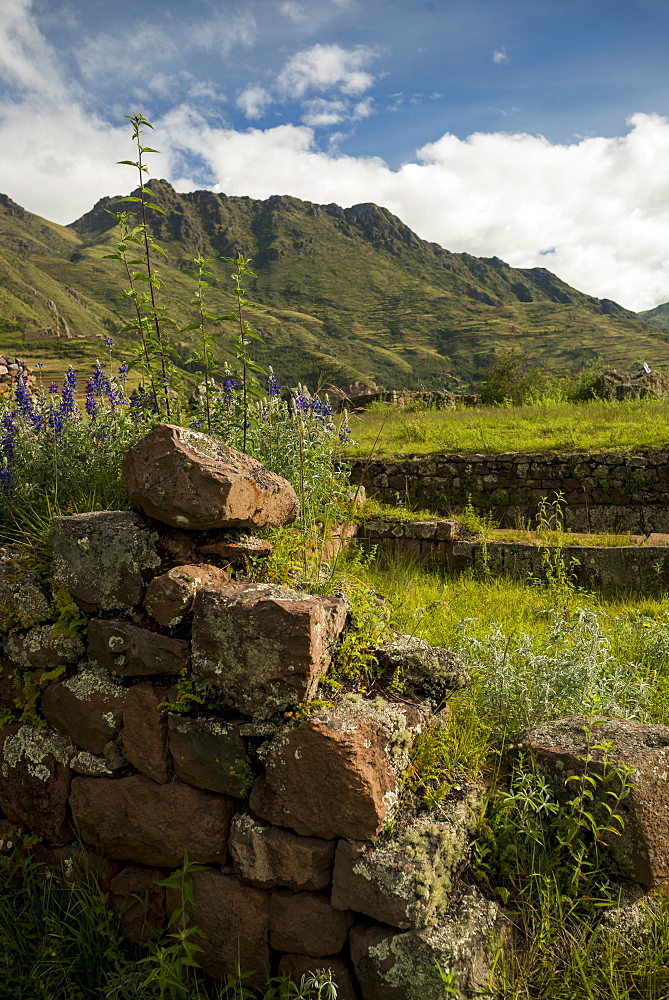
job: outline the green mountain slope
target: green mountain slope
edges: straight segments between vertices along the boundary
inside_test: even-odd
[[[640,318],[650,326],[665,332],[669,332],[669,303],[663,303],[652,309],[643,311],[638,314]]]
[[[669,345],[664,335],[613,302],[579,293],[545,269],[513,269],[497,258],[482,259],[449,251],[419,238],[393,214],[370,203],[343,209],[336,205],[320,206],[282,195],[263,201],[202,191],[179,195],[166,181],[154,180],[150,185],[166,216],[151,212],[151,229],[169,257],[158,265],[167,286],[163,299],[175,319],[184,326],[194,318],[187,305],[194,287],[183,271],[197,251],[214,258],[242,253],[251,258],[259,279],[248,282],[247,293],[263,307],[250,318],[265,342],[254,352],[261,364],[272,364],[283,382],[375,380],[389,387],[450,386],[446,373],[466,380],[496,350],[514,347],[555,368],[598,358],[621,368],[646,359],[654,368],[669,368]],[[57,226],[27,212],[0,195],[0,335],[14,336],[26,325],[51,325],[56,314],[76,333],[113,335],[128,317],[128,302],[118,301],[124,278],[117,262],[104,260],[117,238],[117,228],[106,210],[128,209],[118,198],[106,198],[69,227]],[[219,260],[212,266],[218,279],[209,291],[209,308],[215,312],[230,311],[233,301],[228,266]],[[232,358],[234,331],[230,325],[216,332],[223,357]],[[180,353],[187,358],[193,333],[178,339]]]

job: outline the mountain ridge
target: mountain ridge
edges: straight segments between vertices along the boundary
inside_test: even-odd
[[[164,300],[182,327],[194,319],[186,304],[195,289],[183,272],[197,251],[214,258],[243,254],[251,259],[259,280],[250,280],[246,291],[262,308],[250,318],[265,340],[255,353],[261,364],[272,364],[284,381],[378,381],[390,387],[443,387],[445,374],[466,381],[495,353],[508,348],[524,349],[528,356],[556,368],[576,365],[599,358],[621,367],[646,359],[655,367],[669,367],[669,346],[665,336],[616,303],[577,291],[545,268],[514,269],[500,259],[458,254],[419,238],[404,222],[388,210],[368,202],[345,209],[335,204],[321,205],[281,194],[262,200],[203,191],[179,193],[165,180],[151,179],[152,198],[167,214],[150,213],[150,230],[170,256],[159,266],[168,287]],[[108,212],[128,210],[121,196],[105,197],[67,227],[31,214],[3,194],[0,198],[0,335],[16,335],[25,324],[45,325],[56,315],[76,332],[119,336],[118,329],[128,318],[127,304],[119,301],[124,279],[115,262],[103,259],[117,240],[117,227]],[[233,301],[232,286],[218,262],[216,280],[207,292],[212,312],[228,312]],[[233,331],[218,333],[223,358],[233,359]],[[184,360],[191,353],[193,335],[177,338],[176,348]]]

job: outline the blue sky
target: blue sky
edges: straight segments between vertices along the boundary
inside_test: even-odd
[[[135,179],[114,162],[131,153],[122,115],[139,110],[155,123],[152,143],[162,150],[152,169],[183,191],[205,186],[229,194],[265,197],[277,192],[346,205],[369,200],[389,207],[422,236],[454,250],[501,257],[518,266],[547,266],[584,291],[616,299],[631,308],[646,308],[669,299],[669,25],[667,0],[275,0],[167,2],[115,0],[3,0],[0,18],[0,190],[34,212],[65,224],[84,212],[102,195],[128,190]]]

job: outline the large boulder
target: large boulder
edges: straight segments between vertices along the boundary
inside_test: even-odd
[[[237,813],[230,828],[230,854],[238,876],[243,881],[263,889],[281,886],[297,891],[301,889],[323,889],[330,883],[337,840],[321,840],[316,837],[300,837],[254,818],[247,813]]]
[[[463,999],[475,996],[491,998],[497,994],[490,985],[496,954],[510,930],[510,922],[496,904],[486,899],[474,887],[465,887],[454,899],[446,916],[437,926],[416,931],[397,932],[387,927],[361,925],[353,928],[350,936],[351,954],[363,1000],[425,1000],[444,996],[444,987],[438,966],[455,976],[454,995]]]
[[[422,815],[410,821],[400,821],[398,829],[372,843],[341,840],[336,851],[333,880],[332,903],[335,908],[358,911],[383,923],[405,929],[432,926],[439,922],[449,904],[455,875],[461,864],[480,815],[482,804],[480,790],[473,785],[454,792],[441,806],[438,818],[433,815]]]
[[[76,778],[71,782],[70,805],[81,836],[86,843],[100,846],[107,856],[153,866],[174,868],[182,864],[186,850],[191,861],[202,863],[225,861],[230,823],[233,807],[230,799],[175,781],[160,785],[144,775],[132,775],[124,778]]]
[[[558,799],[563,802],[573,799],[579,792],[579,777],[588,774],[587,791],[593,793],[594,801],[586,806],[590,812],[599,812],[601,821],[609,826],[608,811],[602,802],[614,807],[615,797],[621,787],[620,768],[629,769],[627,780],[632,788],[616,811],[623,821],[619,835],[611,834],[605,837],[612,860],[623,877],[645,885],[651,885],[669,878],[669,726],[639,723],[633,720],[598,717],[571,716],[552,721],[526,731],[511,752],[515,758],[520,754],[529,755],[537,769],[543,774]]]
[[[122,469],[122,482],[132,502],[152,517],[173,527],[200,530],[225,527],[251,528],[280,526],[294,522],[299,512],[299,504],[294,490],[287,480],[268,470],[258,461],[225,445],[218,440],[193,430],[167,424],[158,424],[125,454]]]
[[[244,713],[258,717],[266,717],[312,699],[322,677],[330,664],[336,642],[345,624],[347,612],[346,604],[341,598],[311,596],[284,586],[269,584],[232,584],[222,588],[202,588],[196,595],[193,614],[192,639],[193,673],[229,705]]]
[[[51,539],[53,550],[53,572],[55,581],[65,587],[79,606],[87,612],[127,609],[141,602],[145,589],[143,574],[146,570],[155,568],[161,563],[156,548],[158,536],[144,517],[129,511],[97,511],[70,516],[54,517],[51,527]]]
[[[29,725],[13,724],[0,731],[0,807],[11,821],[22,824],[52,844],[65,844],[72,835],[69,819],[68,796],[70,790],[71,774],[69,763],[71,752],[69,741],[62,736],[49,730],[41,730]]]
[[[260,817],[276,825],[288,827],[299,834],[329,839],[338,837],[366,840],[376,836],[384,824],[391,819],[397,806],[400,779],[408,764],[408,752],[426,717],[415,705],[385,702],[381,697],[371,701],[346,697],[336,706],[319,711],[287,732],[278,734],[267,748],[265,770],[253,787],[250,798],[251,809]]]

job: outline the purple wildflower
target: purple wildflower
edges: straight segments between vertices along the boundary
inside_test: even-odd
[[[115,344],[114,340],[110,337],[105,337],[103,340],[104,344],[107,346],[110,351],[115,345]]]
[[[57,394],[59,391],[59,387],[58,385],[55,381],[50,383],[49,388],[49,392],[52,394]]]
[[[270,397],[276,397],[280,395],[280,387],[278,381],[275,376],[272,367],[268,368],[267,383],[267,392]]]

